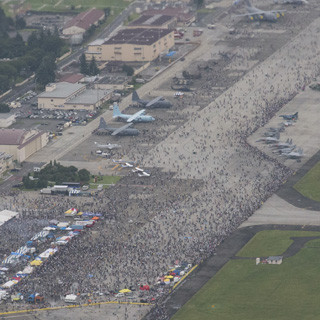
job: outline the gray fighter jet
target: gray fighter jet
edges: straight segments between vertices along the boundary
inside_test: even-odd
[[[101,135],[106,134],[110,134],[114,136],[116,135],[123,136],[131,136],[138,135],[140,131],[134,128],[128,128],[134,123],[129,123],[121,127],[117,128],[112,128],[108,126],[103,117],[101,117],[99,126],[96,132],[96,134]]]
[[[277,10],[265,11],[252,6],[252,5],[249,0],[238,0],[234,1],[234,4],[238,4],[244,1],[246,5],[246,8],[248,13],[239,15],[236,16],[245,16],[249,17],[250,20],[255,21],[257,20],[262,21],[276,22],[277,20],[280,16],[284,16],[284,11],[287,11],[285,10]]]
[[[164,98],[160,96],[152,100],[146,100],[140,99],[136,91],[133,91],[132,96],[132,102],[138,106],[138,107],[147,108],[171,108],[172,106],[172,104],[168,101],[164,100]]]

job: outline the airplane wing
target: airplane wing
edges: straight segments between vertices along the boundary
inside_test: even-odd
[[[131,122],[137,118],[145,113],[145,110],[140,110],[140,111],[134,114],[129,118],[128,117],[127,122]]]
[[[131,123],[129,123],[115,130],[111,135],[113,136],[118,134],[124,130],[128,128],[133,124]]]
[[[158,97],[152,100],[147,103],[146,107],[148,107],[161,100],[162,99],[164,98],[161,96]]]

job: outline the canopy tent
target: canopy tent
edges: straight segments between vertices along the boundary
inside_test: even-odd
[[[31,238],[32,241],[40,239],[46,237],[49,233],[49,231],[46,231],[44,230],[40,232],[35,235]]]
[[[133,292],[129,289],[123,289],[118,291],[121,293],[128,293]]]
[[[7,221],[11,219],[15,216],[18,215],[18,212],[11,211],[9,210],[3,210],[1,211],[0,212],[0,225],[4,224]]]
[[[39,266],[44,262],[40,260],[34,260],[30,262],[30,265],[33,266]]]
[[[19,282],[15,280],[11,280],[7,282],[4,284],[0,286],[3,288],[10,288]]]
[[[25,267],[22,272],[24,274],[31,274],[33,271],[34,270],[32,266],[29,265]]]
[[[177,52],[175,51],[171,51],[165,55],[168,57],[171,57]]]

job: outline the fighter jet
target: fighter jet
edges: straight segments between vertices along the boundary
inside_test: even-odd
[[[285,120],[295,120],[295,122],[298,118],[298,112],[294,113],[296,114],[288,115],[282,115],[278,116],[281,117]]]
[[[252,6],[252,5],[249,0],[242,0],[245,2],[247,11],[249,13],[245,14],[237,15],[238,16],[248,16],[250,20],[255,21],[253,20],[267,21],[272,22],[276,22],[277,20],[281,15],[284,16],[283,12],[287,10],[277,10],[265,11]],[[234,4],[237,4],[241,2],[241,0],[238,0],[234,1]]]
[[[308,1],[306,0],[274,0],[274,3],[279,4],[288,4],[299,5],[308,4]]]
[[[302,156],[303,157],[304,156],[303,151],[301,148],[296,151],[293,151],[289,153],[284,155],[285,156],[289,159],[295,159],[300,160]]]
[[[151,101],[147,100],[140,99],[136,91],[133,91],[132,96],[132,102],[139,106],[139,107],[148,108],[168,108],[172,107],[172,104],[168,101],[164,100],[164,98],[160,96],[152,100]]]
[[[261,141],[266,143],[267,144],[273,144],[279,142],[279,137],[268,137],[264,138],[261,138],[255,142],[261,142]]]
[[[121,145],[117,144],[110,144],[112,143],[104,144],[99,144],[96,142],[93,143],[99,148],[106,149],[107,149],[111,150],[121,148]]]
[[[292,146],[292,139],[289,140],[288,138],[286,142],[280,142],[273,145],[273,147],[280,149],[287,148]]]
[[[124,114],[122,114],[117,104],[115,103],[113,107],[113,118],[119,119],[130,123],[131,122],[151,122],[155,120],[156,119],[151,116],[147,115],[144,114],[146,110],[142,110],[132,115]]]
[[[133,123],[129,123],[119,128],[112,128],[108,126],[103,117],[101,117],[99,126],[96,132],[98,134],[110,134],[114,136],[117,135],[121,136],[130,135],[130,136],[137,135],[139,134],[139,130],[138,130],[134,128],[129,128],[132,124]]]

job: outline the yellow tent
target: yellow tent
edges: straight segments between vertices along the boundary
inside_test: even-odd
[[[128,289],[123,289],[118,292],[123,293],[129,293],[132,291]]]
[[[167,275],[169,276],[165,276],[165,278],[170,279],[174,278],[173,277],[172,275]]]
[[[35,266],[39,266],[44,262],[40,260],[34,260],[30,262],[30,265]]]
[[[83,215],[83,212],[78,212],[77,215],[79,216]]]

